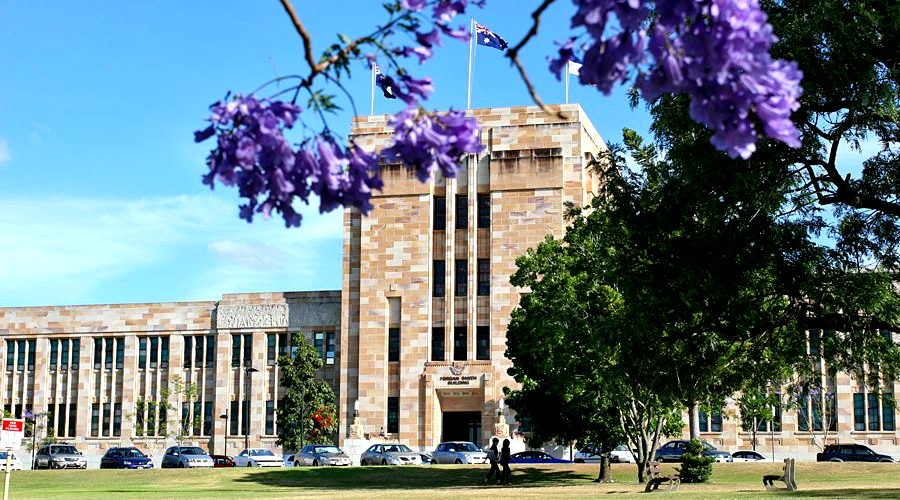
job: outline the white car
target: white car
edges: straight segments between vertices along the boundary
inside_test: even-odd
[[[9,457],[10,465],[10,470],[23,470],[22,464],[18,457],[14,454],[10,453]],[[5,469],[6,465],[7,457],[7,452],[3,451],[0,451],[0,468]]]
[[[575,453],[574,462],[579,463],[599,463],[601,459],[600,451],[596,449],[593,445],[588,445],[583,449]],[[632,452],[624,445],[618,445],[610,454],[610,462],[615,463],[634,463],[634,458]]]
[[[235,467],[284,467],[283,457],[276,455],[270,450],[262,448],[250,448],[242,451],[234,457]]]
[[[747,450],[741,450],[732,452],[733,462],[755,462],[768,460],[768,458],[760,453],[755,451]]]

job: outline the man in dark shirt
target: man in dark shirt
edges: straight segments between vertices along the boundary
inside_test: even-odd
[[[500,480],[498,484],[510,484],[511,471],[509,466],[510,454],[510,443],[509,439],[504,439],[502,448],[500,452],[500,457],[499,462],[503,469],[500,475]]]
[[[498,466],[499,454],[498,447],[499,439],[495,437],[492,441],[492,445],[487,453],[490,463],[490,470],[487,476],[484,480],[484,484],[491,480],[496,472],[496,477],[499,483],[501,476],[501,472]]]

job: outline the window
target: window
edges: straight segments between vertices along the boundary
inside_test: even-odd
[[[468,262],[464,259],[457,259],[455,262],[456,273],[455,271],[455,296],[460,297],[466,296],[468,292],[467,288]]]
[[[798,399],[797,418],[798,426],[798,430],[800,431],[809,432],[809,414],[808,399],[805,397]]]
[[[865,431],[866,427],[865,420],[865,403],[864,394],[860,393],[856,393],[853,395],[854,405],[854,431]]]
[[[58,355],[59,345],[59,341],[55,339],[50,339],[50,354],[49,365],[52,370],[57,368]]]
[[[121,403],[115,403],[113,411],[113,423],[112,434],[117,437],[121,436],[122,410]]]
[[[191,366],[193,347],[192,343],[194,339],[190,336],[183,336],[184,347],[183,360],[183,366],[188,369]]]
[[[150,337],[149,341],[150,345],[150,368],[152,369],[157,368],[158,360],[158,351],[159,337]]]
[[[158,417],[159,425],[159,435],[165,436],[167,432],[167,406],[162,402],[159,406],[159,419]]]
[[[104,338],[104,369],[112,369],[113,358],[114,342],[115,339],[111,338]]]
[[[490,360],[490,326],[477,326],[476,331],[476,360]]]
[[[36,344],[36,340],[28,340],[28,370],[33,371],[35,366]]]
[[[102,338],[94,338],[94,369],[99,370],[101,367],[103,340]]]
[[[821,336],[821,332],[816,329],[809,331],[809,351],[810,355],[814,357],[818,357],[820,353]]]
[[[156,433],[156,424],[157,404],[154,402],[147,402],[147,417],[146,434],[149,436],[154,436]]]
[[[457,361],[465,361],[467,358],[467,329],[464,327],[455,327],[454,332],[454,353],[453,359]]]
[[[431,361],[443,361],[445,357],[445,337],[444,328],[440,327],[434,327],[432,330],[432,340]]]
[[[15,341],[6,341],[7,348],[7,352],[6,371],[12,371],[14,365],[15,355]]]
[[[170,341],[169,337],[161,337],[160,367],[164,368],[168,368],[169,359]]]
[[[232,367],[236,367],[240,366],[241,339],[241,336],[237,334],[232,334],[232,358],[231,363]]]
[[[893,394],[882,394],[883,429],[885,431],[894,431],[895,429]]]
[[[252,351],[253,349],[252,334],[243,334],[244,351],[244,365],[248,366],[252,364]]]
[[[267,334],[267,365],[272,366],[276,365],[277,339],[276,334]]]
[[[142,402],[140,402],[136,404],[135,427],[135,434],[139,436],[143,436],[146,431],[144,424],[145,418],[145,409],[146,405]],[[96,424],[94,422],[97,417],[92,415],[92,428],[95,428]],[[93,410],[97,413],[99,413],[98,410]],[[96,435],[95,433],[91,435]]]
[[[400,362],[400,328],[396,327],[388,329],[388,362]]]
[[[873,431],[880,431],[880,426],[879,403],[877,394],[869,393],[868,396],[868,430]]]
[[[56,428],[58,436],[65,436],[66,426],[66,404],[57,404],[57,413],[56,411],[57,424]]]
[[[197,336],[194,341],[195,345],[194,353],[195,359],[195,367],[199,368],[203,366],[203,357],[204,351],[203,336]]]
[[[699,413],[699,432],[722,432],[722,427],[723,419],[721,411],[717,410],[710,414],[702,410]]]
[[[181,433],[184,435],[189,435],[191,426],[190,424],[191,420],[190,415],[190,403],[185,401],[186,402],[182,402],[181,417]]]
[[[91,424],[91,436],[95,437],[99,436],[99,403],[92,403]],[[140,412],[137,416],[138,426],[141,426],[143,416]]]
[[[201,412],[202,410],[202,403],[198,401],[193,402],[193,407],[192,430],[194,436],[198,436],[201,434],[202,416]]]
[[[211,335],[206,336],[206,347],[207,351],[206,356],[206,367],[213,367],[215,363],[216,353],[216,349],[215,336]]]
[[[229,435],[238,435],[238,401],[230,401],[229,424]]]
[[[115,338],[116,351],[116,355],[115,364],[116,369],[122,369],[124,361],[124,348],[125,338]]]
[[[67,369],[69,364],[69,346],[70,342],[67,338],[60,341],[60,367],[63,369]],[[76,364],[73,359],[73,364]]]
[[[241,434],[245,435],[249,434],[250,420],[249,401],[241,401],[241,417]]]
[[[701,410],[699,412],[699,432],[709,432],[708,415],[705,411]]]
[[[490,263],[489,259],[478,259],[477,263],[478,265],[478,286],[477,291],[478,295],[483,296],[489,295],[490,289]]]
[[[446,197],[435,196],[434,201],[433,213],[434,221],[434,230],[446,230]]]
[[[274,416],[275,418],[275,402],[271,400],[266,401],[265,426],[265,435],[274,435],[275,433]]]
[[[214,409],[212,401],[205,401],[204,404],[203,431],[203,436],[212,436],[213,412]]]
[[[110,425],[111,417],[111,407],[110,403],[103,403],[102,423],[101,432],[103,436],[109,436],[110,431],[111,429]]]
[[[456,195],[456,203],[455,210],[456,218],[455,225],[456,229],[466,229],[468,222],[468,209],[467,196],[463,195]]]
[[[80,339],[72,339],[72,360],[71,364],[73,369],[79,368],[80,364]]]
[[[314,335],[314,349],[318,352],[320,357],[324,358],[324,332],[315,332]]]
[[[392,434],[399,433],[399,397],[388,397],[387,402],[387,433]]]
[[[445,260],[433,260],[433,297],[445,297]]]
[[[289,356],[290,352],[290,334],[278,334],[278,356]]]
[[[325,356],[326,365],[333,365],[335,358],[335,332],[327,332],[326,335],[326,358]]]
[[[478,228],[490,228],[490,194],[480,194],[477,196],[478,224]]]
[[[76,403],[69,403],[69,417],[68,426],[69,424],[68,435],[70,437],[76,437],[77,417],[77,407]]]
[[[147,337],[139,337],[139,369],[146,369],[147,349]]]

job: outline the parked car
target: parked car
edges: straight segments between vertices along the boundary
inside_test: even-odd
[[[410,448],[402,444],[377,444],[372,446],[361,455],[360,465],[416,465],[423,463],[420,454],[412,451]]]
[[[674,440],[668,442],[656,451],[655,460],[661,462],[680,462],[682,456],[686,451],[688,440]],[[703,440],[705,447],[704,456],[713,457],[716,462],[733,462],[731,455],[727,452],[717,450],[714,446]]]
[[[877,453],[870,448],[866,446],[858,444],[836,444],[827,446],[822,453],[817,453],[817,461],[843,462],[847,461],[864,462],[893,462],[897,461],[894,457],[887,455]]]
[[[599,463],[601,460],[601,451],[591,444],[588,444],[582,449],[576,452],[574,459],[574,463]],[[624,445],[618,445],[610,454],[610,461],[613,463],[634,463],[634,458],[632,452]]]
[[[352,461],[350,457],[339,447],[332,445],[313,444],[304,446],[300,451],[285,458],[285,462],[291,464],[295,467],[306,466],[350,466]]]
[[[764,455],[758,452],[749,450],[740,450],[732,453],[733,462],[754,462],[768,460]]]
[[[153,463],[151,459],[144,454],[139,449],[132,447],[117,447],[108,449],[101,459],[100,464],[100,469],[153,469]]]
[[[87,469],[87,462],[82,453],[77,450],[74,446],[62,444],[44,445],[40,448],[35,456],[35,468],[40,469],[61,469],[66,468]]]
[[[9,453],[10,470],[23,470],[22,464],[18,457],[14,453]],[[0,451],[0,467],[5,468],[7,459],[7,452],[3,451]]]
[[[183,446],[174,446],[167,449],[162,459],[161,468],[210,468],[214,466],[213,459],[199,447]]]
[[[284,462],[283,457],[276,455],[270,450],[262,448],[250,448],[242,451],[234,457],[234,461],[235,467],[284,467]]]
[[[427,453],[419,453],[420,461],[422,465],[430,465],[434,463],[434,461],[432,455]]]
[[[453,441],[439,444],[433,453],[433,462],[439,464],[482,464],[488,461],[486,453],[480,450],[473,442]]]
[[[235,463],[231,456],[223,455],[210,455],[214,462],[214,468],[222,468],[235,467]]]
[[[531,464],[540,463],[573,463],[573,461],[556,458],[544,452],[538,451],[523,451],[511,455],[510,459],[510,463],[527,463]]]

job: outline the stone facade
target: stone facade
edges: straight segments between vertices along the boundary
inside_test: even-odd
[[[174,395],[168,399],[176,415],[159,412],[160,393],[178,381],[197,386],[197,397],[187,405],[188,441],[213,452],[224,453],[227,434],[229,455],[238,452],[246,445],[274,447],[276,419],[273,408],[281,396],[276,355],[288,352],[290,334],[302,334],[311,344],[319,337],[326,363],[319,375],[338,391],[340,291],[313,292],[225,294],[219,302],[209,302],[6,308],[0,308],[0,337],[3,341],[4,368],[0,373],[0,407],[19,416],[26,410],[53,416],[52,429],[61,440],[75,444],[91,458],[101,455],[107,447],[135,443],[151,454],[160,452],[175,441],[159,437],[161,420],[175,426],[182,419],[184,398]],[[249,429],[242,428],[243,413],[249,414]],[[144,402],[144,416],[138,417],[139,402]],[[326,352],[329,337],[335,348]]]

